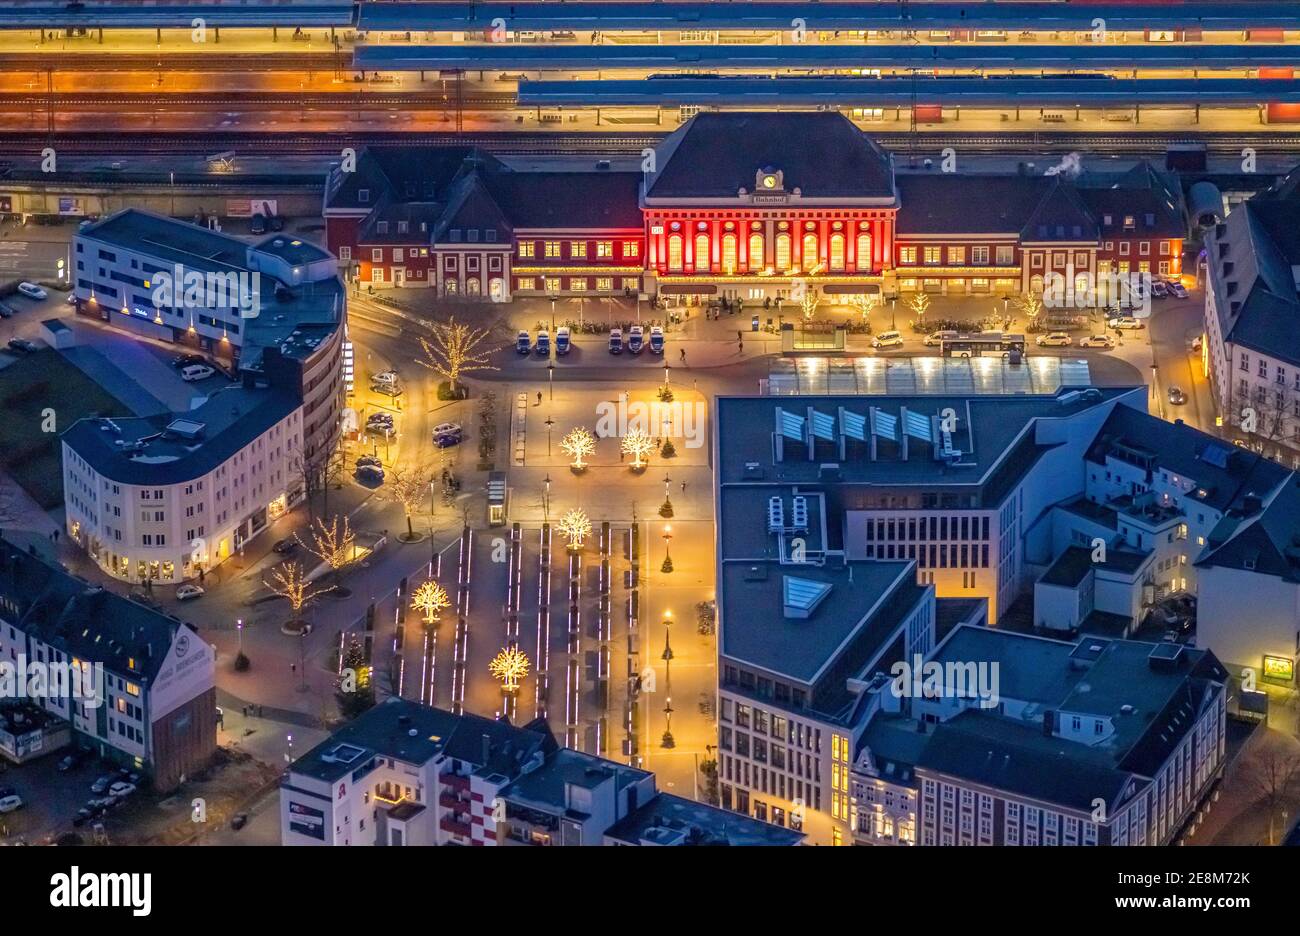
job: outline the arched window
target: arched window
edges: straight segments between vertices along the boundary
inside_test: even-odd
[[[818,240],[816,234],[812,233],[806,233],[802,240],[802,263],[804,271],[811,271],[820,261],[818,253]]]
[[[480,280],[476,277],[471,277],[467,280],[466,287],[466,292],[467,296],[475,297],[479,296],[481,291],[480,286]]]
[[[785,232],[777,234],[775,244],[775,265],[777,272],[783,273],[791,268],[791,236]]]
[[[711,270],[711,260],[709,252],[709,239],[707,234],[700,233],[695,237],[694,246],[694,266],[696,271],[703,272],[707,272]]]
[[[725,274],[734,274],[737,269],[737,236],[733,233],[727,233],[723,235],[721,246],[721,271]]]
[[[858,234],[856,242],[856,267],[858,271],[869,271],[872,267],[872,251],[871,234],[864,232]]]
[[[765,268],[764,251],[764,239],[761,233],[751,233],[748,242],[748,270],[753,271],[760,271]]]
[[[668,240],[668,251],[667,266],[670,271],[680,272],[683,268],[683,243],[681,235],[677,234],[672,234]]]
[[[829,243],[829,266],[832,271],[844,271],[846,262],[845,247],[845,239],[843,235],[839,233],[835,233],[831,235]]]

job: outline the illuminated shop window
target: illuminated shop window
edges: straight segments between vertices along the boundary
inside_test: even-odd
[[[748,270],[755,271],[764,269],[764,240],[762,234],[754,233],[750,235],[748,243]]]
[[[842,234],[837,233],[831,235],[829,243],[829,255],[830,269],[833,271],[844,271],[846,260],[845,247],[845,240]]]
[[[668,260],[667,264],[670,271],[681,271],[683,268],[683,247],[681,235],[674,234],[669,237],[668,242]]]
[[[721,245],[722,257],[722,272],[726,274],[735,274],[737,267],[737,240],[735,234],[729,233],[723,236]]]
[[[778,271],[785,271],[789,270],[791,263],[791,239],[789,234],[783,232],[776,235],[775,248],[775,264]]]
[[[856,266],[859,271],[868,271],[871,267],[871,237],[869,233],[858,233],[856,245]]]
[[[698,234],[695,239],[694,244],[694,262],[696,270],[707,271],[711,269],[709,251],[709,240],[707,234]]]
[[[818,248],[818,240],[815,234],[809,233],[804,235],[802,242],[802,255],[803,267],[805,271],[810,271],[819,263]]]

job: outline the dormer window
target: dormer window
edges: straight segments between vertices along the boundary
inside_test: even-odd
[[[404,234],[408,233],[408,221],[397,221],[397,234]]]
[[[1132,230],[1136,227],[1135,216],[1125,216],[1123,225],[1125,230]]]
[[[456,243],[460,242],[462,239],[462,233],[461,229],[451,229],[449,232],[449,238],[451,242]]]
[[[385,235],[388,233],[388,221],[381,221],[376,223],[376,234]]]
[[[370,199],[370,191],[367,189],[359,189],[357,195],[359,203],[368,203]]]

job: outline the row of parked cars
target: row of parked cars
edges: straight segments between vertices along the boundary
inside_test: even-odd
[[[35,301],[42,301],[48,298],[48,293],[42,286],[25,281],[20,283],[17,288],[19,294]],[[33,353],[38,350],[38,346],[30,340],[16,337],[8,341],[6,347],[12,354],[23,355]],[[17,314],[19,308],[4,302],[0,302],[0,319],[8,319]]]
[[[629,327],[626,338],[621,328],[612,328],[608,337],[608,352],[617,356],[625,350],[632,354],[639,354],[648,348],[651,354],[663,355],[665,344],[664,332],[661,326],[651,326],[648,335],[640,324]],[[519,330],[515,349],[520,356],[535,353],[542,358],[550,355],[551,342],[549,330],[540,329],[534,342],[529,330]],[[566,355],[571,349],[571,333],[569,327],[561,326],[556,331],[555,351],[558,356]]]

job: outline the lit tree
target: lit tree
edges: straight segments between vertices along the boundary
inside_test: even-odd
[[[363,642],[356,635],[352,635],[344,651],[340,667],[341,672],[335,683],[336,696],[341,713],[347,718],[354,718],[375,705],[375,690],[372,677],[372,666],[367,658]]]
[[[585,458],[593,454],[596,444],[594,436],[584,427],[579,427],[571,430],[564,436],[560,443],[560,449],[572,458],[571,467],[577,470],[583,470],[586,466]]]
[[[820,297],[809,292],[805,291],[799,300],[800,307],[805,320],[810,320],[815,313],[821,302]]]
[[[447,378],[454,396],[458,388],[458,382],[463,374],[475,371],[499,369],[489,363],[488,351],[481,347],[489,335],[488,330],[458,323],[453,316],[447,323],[429,323],[433,334],[432,339],[419,338],[425,357],[420,363]]]
[[[1031,326],[1035,323],[1043,308],[1043,303],[1041,295],[1033,291],[1028,291],[1016,299],[1016,306],[1019,312],[1025,316]]]
[[[348,518],[335,515],[328,525],[321,519],[317,519],[311,530],[313,545],[302,544],[312,553],[329,565],[336,576],[354,559],[355,536],[350,529]]]
[[[287,600],[293,613],[292,622],[300,621],[303,608],[318,596],[334,590],[334,585],[314,589],[310,587],[305,574],[298,563],[290,563],[283,567],[272,570],[272,580],[263,582],[273,593]]]
[[[583,511],[575,508],[568,511],[562,516],[557,526],[558,531],[565,536],[570,549],[580,549],[586,537],[590,534],[592,527],[591,521]]]
[[[429,579],[416,588],[411,597],[411,606],[415,609],[421,611],[427,624],[432,624],[438,621],[441,611],[451,606],[451,602],[447,592],[440,584]]]
[[[849,300],[849,304],[854,310],[860,314],[863,323],[866,324],[870,314],[879,304],[880,300],[879,294],[868,294],[865,293],[852,295]]]
[[[621,439],[621,449],[623,453],[633,457],[632,469],[638,469],[645,467],[646,459],[655,448],[654,442],[647,433],[640,429],[632,429]]]
[[[415,537],[412,522],[412,514],[421,507],[426,496],[431,495],[430,484],[432,469],[425,465],[419,464],[392,470],[387,490],[389,498],[402,506],[407,524],[407,538],[412,541]]]
[[[913,312],[917,317],[918,322],[923,322],[931,301],[929,295],[923,292],[916,292],[909,300],[909,306]]]
[[[530,665],[529,659],[525,653],[516,647],[502,649],[498,654],[489,664],[489,670],[494,677],[501,681],[503,690],[508,693],[516,692],[528,672]]]

